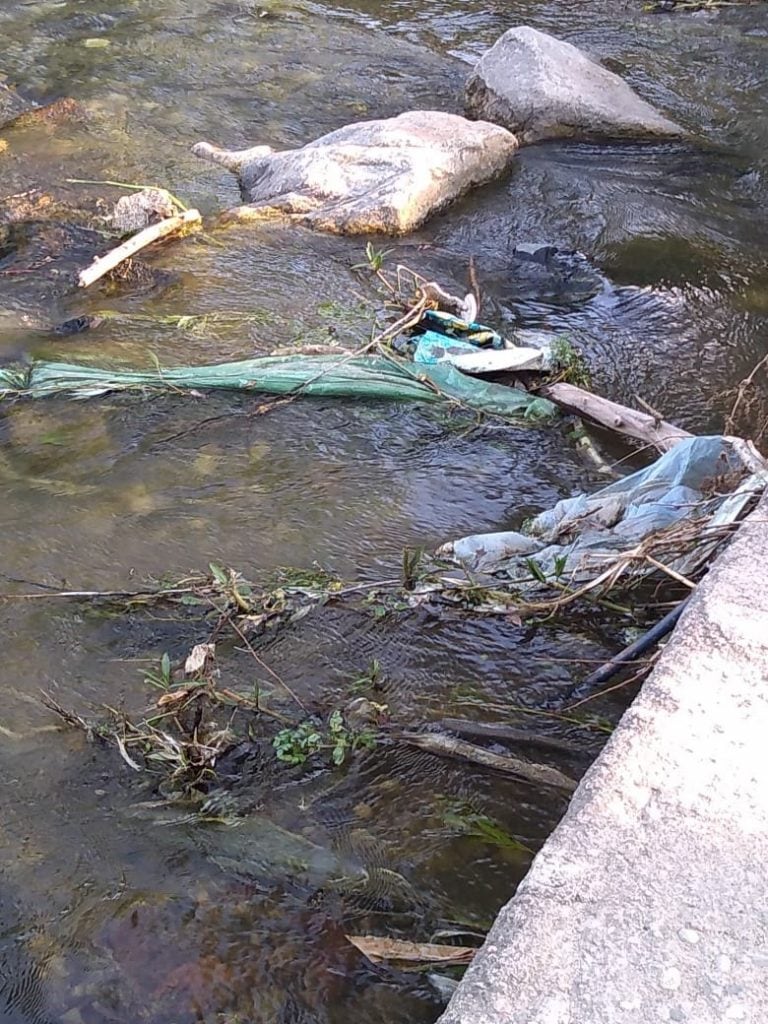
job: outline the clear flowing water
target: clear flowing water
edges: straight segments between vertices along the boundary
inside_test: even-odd
[[[570,39],[601,58],[701,139],[701,145],[542,145],[523,150],[511,178],[468,198],[393,248],[392,255],[458,289],[473,257],[485,296],[484,317],[501,326],[544,326],[566,333],[585,350],[598,388],[620,400],[640,397],[691,430],[721,429],[723,397],[766,351],[766,91],[768,24],[763,4],[696,16],[649,16],[638,2],[361,2],[338,6],[241,0],[7,0],[0,6],[1,72],[32,99],[72,96],[84,106],[83,121],[8,128],[0,158],[0,197],[36,187],[74,204],[118,197],[118,189],[67,183],[73,177],[161,184],[209,214],[239,201],[234,178],[190,157],[191,143],[298,145],[351,120],[419,107],[457,110],[467,65],[508,26],[525,22]],[[343,937],[346,929],[426,940],[444,921],[483,930],[565,808],[555,794],[393,746],[363,754],[346,770],[304,778],[253,775],[251,800],[264,817],[321,849],[406,878],[409,898],[357,906],[270,863],[255,882],[233,875],[130,811],[143,793],[115,752],[59,730],[37,698],[42,687],[83,714],[105,703],[139,710],[149,698],[141,673],[167,651],[176,659],[206,635],[183,617],[132,612],[129,616],[39,601],[4,603],[0,756],[3,792],[0,844],[0,1019],[11,1022],[194,1021],[322,1022],[435,1020],[440,1000],[423,976],[369,967]],[[429,547],[471,531],[503,528],[595,481],[564,429],[478,428],[432,407],[305,401],[256,417],[248,395],[19,402],[0,413],[0,476],[5,487],[0,538],[3,593],[29,591],[28,581],[103,589],[129,587],[150,574],[177,576],[215,560],[258,579],[279,565],[321,565],[351,579],[396,576],[404,545]],[[169,277],[151,290],[93,288],[83,295],[36,274],[0,274],[0,358],[40,356],[140,365],[231,359],[299,342],[367,337],[372,291],[351,268],[362,259],[363,242],[265,225],[174,243],[153,260]],[[558,709],[582,659],[601,659],[623,643],[608,618],[522,628],[507,622],[323,610],[262,645],[261,658],[310,706],[333,707],[376,657],[393,718],[415,723],[448,714],[522,720],[512,708]],[[513,247],[537,241],[581,250],[595,267],[592,283],[579,291],[519,267]],[[551,762],[578,776],[598,752],[604,733],[542,718],[537,729],[570,741],[573,751]],[[456,828],[456,807],[491,816],[526,848],[502,848]],[[182,332],[161,317],[225,311],[248,313],[248,323]],[[62,339],[50,329],[64,319],[105,310],[124,314],[83,335]],[[231,644],[225,660],[233,682],[270,684]],[[615,719],[626,695],[594,706]]]

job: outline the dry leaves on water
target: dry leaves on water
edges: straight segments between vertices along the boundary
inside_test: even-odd
[[[346,935],[347,940],[374,964],[393,961],[418,965],[444,964],[465,965],[470,963],[477,951],[475,947],[467,947],[430,943],[422,943],[376,936],[358,936]]]

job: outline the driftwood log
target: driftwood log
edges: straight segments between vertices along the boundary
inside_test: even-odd
[[[680,441],[692,436],[689,432],[650,414],[638,411],[600,397],[568,383],[562,382],[543,386],[538,393],[567,411],[583,417],[619,433],[651,445],[663,452],[670,450]]]

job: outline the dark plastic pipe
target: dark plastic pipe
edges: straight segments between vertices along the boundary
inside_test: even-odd
[[[610,680],[622,668],[642,655],[672,630],[691,599],[691,594],[642,636],[632,643],[587,677],[575,687],[570,696],[578,698],[588,695],[594,688]]]

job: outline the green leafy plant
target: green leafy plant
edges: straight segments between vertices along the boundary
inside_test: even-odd
[[[340,766],[353,751],[374,746],[376,741],[376,734],[371,729],[353,730],[348,727],[340,710],[336,709],[330,714],[325,728],[318,726],[316,722],[309,720],[302,722],[298,726],[281,730],[273,739],[273,746],[279,760],[294,766],[303,765],[314,755],[326,751],[333,766]]]
[[[409,610],[409,604],[398,596],[396,591],[387,593],[382,591],[372,590],[366,596],[363,601],[363,605],[368,609],[375,620],[380,620],[392,614]]]
[[[319,751],[323,745],[323,736],[312,721],[304,721],[294,728],[286,728],[277,733],[272,743],[278,759],[290,765],[303,765],[311,756]]]
[[[331,754],[331,759],[334,765],[338,766],[342,764],[346,758],[347,752],[350,745],[350,735],[345,727],[343,717],[339,710],[335,710],[329,718],[328,729],[332,747]]]
[[[381,682],[382,670],[380,662],[374,658],[370,663],[366,671],[350,683],[349,689],[351,693],[356,694],[368,692],[379,688]]]
[[[392,250],[384,249],[377,249],[372,242],[367,242],[365,251],[366,263],[357,264],[352,267],[353,270],[368,269],[374,273],[378,273],[382,270],[385,260]]]
[[[532,558],[526,558],[526,565],[533,578],[541,584],[546,585],[547,583],[547,579],[546,575],[537,561]]]
[[[567,564],[567,555],[563,554],[554,558],[554,574],[556,579],[560,580],[565,572]]]
[[[567,337],[562,336],[554,340],[551,345],[551,356],[554,367],[560,379],[579,387],[590,388],[590,374],[583,353],[571,343]]]
[[[168,653],[164,652],[161,658],[157,669],[149,670],[144,673],[144,677],[147,683],[158,689],[167,690],[171,687],[173,681],[171,660]]]
[[[212,581],[219,591],[221,597],[225,599],[226,605],[234,607],[241,613],[249,614],[254,610],[252,601],[253,593],[251,586],[246,582],[240,574],[235,571],[212,562],[209,565]]]
[[[402,574],[403,578],[403,587],[407,590],[412,590],[415,586],[418,580],[418,570],[424,553],[422,548],[405,548],[403,552]]]

